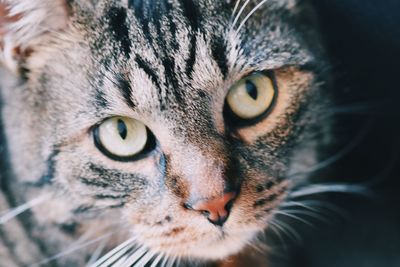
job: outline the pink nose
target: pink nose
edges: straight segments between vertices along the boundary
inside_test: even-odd
[[[222,226],[226,221],[228,219],[231,207],[236,196],[236,193],[231,192],[229,193],[225,193],[223,196],[209,200],[204,201],[200,201],[192,205],[186,205],[194,210],[201,212],[206,216],[211,223],[215,225]]]

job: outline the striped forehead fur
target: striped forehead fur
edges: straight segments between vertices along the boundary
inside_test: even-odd
[[[260,69],[275,68],[289,60],[294,64],[297,55],[299,60],[307,61],[307,57],[303,54],[296,55],[296,42],[290,39],[286,41],[283,49],[290,49],[290,53],[279,52],[279,58],[272,55],[273,43],[255,42],[254,46],[247,45],[248,55],[243,54],[241,36],[236,34],[230,26],[229,12],[220,13],[217,20],[201,20],[200,16],[194,19],[190,17],[194,11],[185,11],[185,8],[200,9],[197,13],[202,13],[202,17],[213,16],[213,7],[217,10],[217,5],[200,1],[196,3],[190,1],[162,2],[153,3],[144,1],[128,1],[127,7],[123,7],[119,4],[104,2],[102,10],[97,16],[103,29],[102,34],[90,33],[89,37],[92,41],[93,53],[101,52],[107,67],[102,67],[109,76],[113,76],[117,73],[124,73],[133,68],[141,70],[152,84],[158,91],[159,102],[165,102],[171,97],[179,101],[183,99],[179,88],[184,88],[197,87],[210,88],[210,83],[225,79],[228,72],[239,71],[247,65],[260,65],[259,62],[268,63],[270,66],[259,66]],[[269,48],[264,55],[257,52],[262,49],[264,45]],[[140,82],[137,77],[134,81],[128,76],[123,78],[135,83]],[[166,103],[157,103],[163,109]],[[270,63],[264,60],[268,56]],[[277,48],[283,43],[276,43]],[[135,92],[128,97],[135,97]],[[290,47],[289,43],[293,44],[293,48]],[[116,67],[110,70],[111,65]],[[110,65],[110,60],[115,63]]]

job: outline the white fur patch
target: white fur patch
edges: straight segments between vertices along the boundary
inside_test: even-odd
[[[64,0],[5,0],[2,4],[7,6],[8,16],[17,18],[5,23],[4,34],[1,38],[2,48],[2,52],[0,58],[0,62],[5,65],[14,72],[16,72],[18,65],[18,56],[15,49],[18,48],[22,53],[39,42],[41,37],[45,34],[58,31],[65,28],[67,25],[67,5]]]

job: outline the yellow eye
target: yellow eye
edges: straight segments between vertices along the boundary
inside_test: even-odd
[[[149,140],[148,130],[144,124],[134,119],[123,117],[114,117],[106,120],[94,129],[94,138],[96,147],[107,156],[113,159],[123,161],[130,160],[144,150]]]
[[[226,101],[229,108],[234,115],[241,119],[246,120],[254,119],[263,114],[273,105],[275,94],[274,84],[270,77],[262,73],[256,73],[243,79],[236,83],[230,90],[227,96]]]

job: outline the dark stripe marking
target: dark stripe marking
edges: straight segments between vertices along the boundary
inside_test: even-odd
[[[85,213],[89,211],[89,210],[93,208],[93,206],[80,206],[72,211],[74,212],[72,213],[76,214]]]
[[[193,35],[191,37],[190,47],[189,56],[187,60],[186,61],[186,74],[190,79],[192,78],[192,74],[196,61],[196,57],[197,41],[195,33],[193,33]]]
[[[108,13],[110,28],[110,29],[113,34],[115,39],[120,43],[122,52],[129,58],[129,56],[131,52],[131,41],[129,37],[129,29],[127,23],[127,15],[126,10],[122,7],[111,7]]]
[[[160,88],[160,84],[158,78],[157,72],[149,66],[151,65],[139,56],[137,56],[135,60],[138,65],[138,67],[142,69],[149,77],[153,83],[158,87],[156,88]]]
[[[195,3],[191,0],[180,0],[181,5],[183,10],[184,15],[187,19],[193,31],[197,31],[200,27],[201,15]]]
[[[182,88],[180,88],[178,80],[176,76],[175,69],[175,61],[172,59],[167,58],[162,61],[164,67],[166,79],[166,87],[170,89],[175,98],[178,103],[178,104],[182,105],[185,103],[184,100],[185,94],[184,90],[179,90]]]
[[[279,196],[275,194],[273,194],[265,198],[261,199],[260,199],[256,201],[255,202],[253,206],[255,207],[260,206],[262,206],[266,204],[274,201]]]
[[[224,39],[220,37],[217,37],[212,40],[211,47],[212,55],[214,59],[217,63],[219,67],[224,78],[225,79],[228,73],[227,54],[227,48],[226,43]]]
[[[135,108],[136,106],[132,99],[132,89],[130,84],[128,80],[127,80],[121,75],[117,75],[116,78],[118,88],[124,98],[127,105],[132,108]]]
[[[110,186],[110,184],[102,181],[100,181],[96,179],[90,179],[83,177],[79,177],[79,180],[84,184],[92,186],[100,187],[105,188]]]
[[[95,103],[96,107],[103,109],[107,108],[109,104],[108,100],[106,98],[105,93],[101,90],[103,89],[97,88],[95,94]]]
[[[157,87],[158,93],[158,98],[160,105],[161,110],[164,110],[165,108],[165,100],[163,96],[162,95],[162,90],[161,85],[159,81],[159,76],[158,76],[156,71],[149,66],[151,65],[139,56],[137,56],[135,60],[138,65],[138,67],[142,69],[147,75],[151,80],[153,84]]]
[[[152,48],[156,56],[158,57],[156,52],[157,52],[153,45],[153,41],[150,33],[149,24],[148,18],[146,16],[147,14],[142,0],[130,0],[128,3],[128,8],[133,9],[134,9],[134,13],[139,25],[139,27],[142,31],[143,32],[143,36],[147,41]]]
[[[117,195],[100,194],[99,194],[98,194],[93,197],[96,199],[116,199],[116,200],[120,199],[124,199],[129,197],[130,195],[127,194]]]
[[[108,206],[109,209],[114,209],[123,207],[126,203],[124,203],[124,202],[119,204]]]
[[[35,185],[40,187],[41,186],[47,185],[52,183],[54,176],[56,168],[56,161],[55,157],[59,154],[60,151],[57,149],[55,149],[50,155],[46,161],[47,167],[46,173],[42,175],[42,176],[39,180]]]
[[[197,6],[196,5],[192,0],[180,0],[183,12],[183,14],[187,19],[189,24],[192,29],[192,31],[190,39],[190,47],[189,56],[186,63],[186,74],[190,79],[192,74],[195,62],[196,62],[196,55],[197,43],[196,34],[200,27],[201,16]]]

